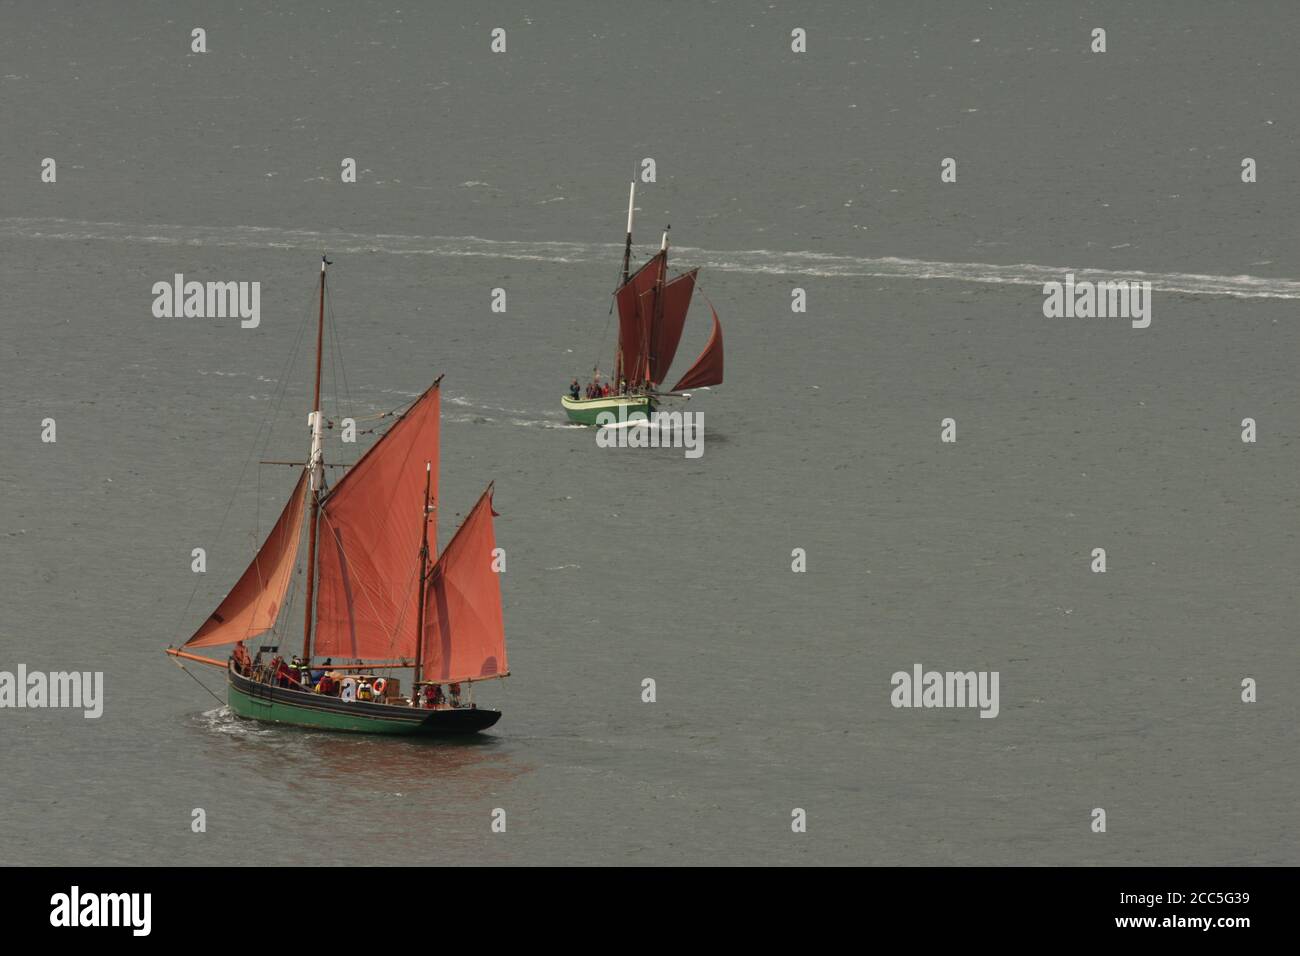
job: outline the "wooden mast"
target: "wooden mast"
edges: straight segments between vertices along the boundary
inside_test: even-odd
[[[421,667],[423,647],[423,636],[426,600],[425,585],[427,580],[429,555],[428,534],[429,501],[431,485],[431,462],[426,461],[426,485],[423,509],[422,544],[419,555],[420,565],[417,622],[417,638],[415,648],[414,675],[412,689],[413,700],[418,692],[418,687],[421,677]]]
[[[655,330],[662,327],[664,290],[666,276],[667,262],[668,234],[671,226],[667,225],[662,236],[660,252],[661,256],[657,280],[657,291],[655,299],[655,310],[650,327],[645,335],[646,353],[645,385],[649,387],[653,385],[652,379],[651,362],[652,356],[650,349],[653,342]]]
[[[625,284],[629,281],[630,253],[631,255],[633,217],[635,186],[635,179],[630,185],[625,250],[623,260],[623,283]]]
[[[622,267],[623,285],[626,285],[630,277],[630,259],[632,244],[632,236],[635,189],[635,177],[630,186],[625,248]],[[616,340],[615,371],[613,386],[616,391],[623,378],[621,329],[621,325],[618,339]]]
[[[313,409],[309,417],[312,434],[311,458],[309,462],[311,503],[307,557],[304,620],[304,638],[303,661],[310,665],[312,655],[311,650],[316,545],[320,498],[323,471],[322,424],[320,401],[326,268],[329,262],[323,254],[321,264],[316,361],[313,400]]]

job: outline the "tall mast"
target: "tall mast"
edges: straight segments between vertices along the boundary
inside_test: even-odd
[[[320,411],[320,402],[326,267],[331,263],[322,255],[321,267],[315,375],[312,409],[308,420],[312,431],[312,445],[309,463],[311,504],[307,558],[304,621],[304,642],[303,659],[310,664],[313,615],[313,604],[317,531],[323,471],[322,418]]]
[[[425,592],[425,584],[427,579],[429,557],[428,530],[429,500],[431,484],[431,462],[426,461],[426,487],[423,508],[422,546],[419,555],[420,565],[417,620],[417,633],[412,694],[416,693],[421,677],[421,670],[423,646],[423,637],[426,597]]]
[[[660,252],[661,256],[657,281],[658,286],[655,301],[655,311],[650,328],[647,332],[645,339],[647,350],[646,367],[645,372],[647,385],[651,384],[651,356],[649,349],[654,340],[654,330],[662,327],[663,315],[663,295],[666,276],[666,267],[667,256],[669,225],[665,229],[662,235]]]
[[[623,260],[623,284],[627,283],[630,276],[629,272],[632,241],[633,213],[634,209],[635,179],[630,184],[625,250]]]
[[[626,285],[630,277],[630,259],[632,243],[632,235],[635,189],[635,177],[630,185],[625,249],[622,268],[623,284]],[[622,338],[621,331],[615,346],[615,372],[613,384],[616,389],[625,374],[622,365]]]

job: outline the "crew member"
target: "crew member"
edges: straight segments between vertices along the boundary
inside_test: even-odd
[[[294,681],[292,672],[288,664],[284,661],[282,657],[277,656],[272,662],[273,668],[273,679],[276,684],[281,687],[287,688],[291,687]]]

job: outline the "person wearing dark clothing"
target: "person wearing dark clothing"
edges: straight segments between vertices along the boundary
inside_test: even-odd
[[[273,679],[275,684],[281,687],[288,688],[292,686],[293,682],[293,674],[288,664],[281,658],[277,657],[273,662],[274,668],[274,675]]]
[[[578,400],[580,398],[581,394],[580,386],[578,380],[574,377],[569,388],[571,398],[574,400]]]

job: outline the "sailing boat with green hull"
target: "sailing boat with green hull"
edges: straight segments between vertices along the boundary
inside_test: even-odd
[[[320,393],[327,261],[322,257],[314,392],[309,421],[311,449],[281,515],[247,569],[217,608],[181,647],[166,650],[177,662],[194,661],[225,669],[230,711],[246,719],[330,730],[392,734],[462,734],[482,731],[498,722],[501,712],[460,703],[460,685],[509,676],[493,523],[493,485],[489,485],[440,555],[436,551],[441,376],[431,384],[333,487],[326,482]],[[263,653],[277,653],[285,606],[304,536],[307,548],[301,571],[305,586],[302,657],[262,661]],[[234,644],[234,652],[225,662],[193,651]],[[413,671],[410,693],[403,695],[393,671]],[[243,642],[262,638],[265,646],[250,660]]]
[[[679,347],[699,269],[668,278],[668,230],[663,233],[660,250],[634,273],[630,273],[635,180],[630,187],[622,282],[614,295],[619,315],[619,332],[614,361],[615,371],[605,395],[596,370],[592,385],[585,394],[579,384],[560,400],[570,421],[587,426],[626,421],[654,414],[664,399],[684,397],[683,390],[720,384],[723,379],[723,348],[721,324],[711,304],[713,330],[703,352],[669,392],[659,392]]]

